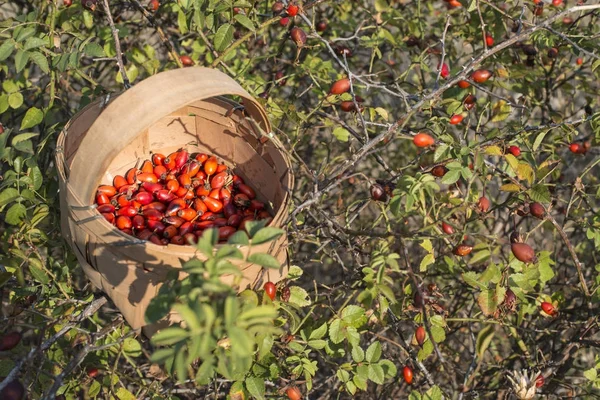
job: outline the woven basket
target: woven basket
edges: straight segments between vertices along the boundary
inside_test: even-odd
[[[61,226],[63,235],[74,251],[85,273],[93,284],[108,295],[134,329],[144,328],[144,333],[150,335],[166,323],[147,325],[144,317],[147,306],[165,280],[169,271],[181,268],[182,263],[193,257],[204,258],[194,247],[173,245],[161,246],[126,235],[106,221],[93,206],[97,185],[110,182],[116,174],[122,174],[139,160],[150,158],[152,151],[167,154],[183,147],[192,152],[196,151],[214,154],[256,189],[258,199],[271,204],[274,217],[270,226],[281,227],[287,213],[293,180],[290,162],[278,141],[270,136],[271,128],[264,108],[233,80],[217,70],[196,67],[163,72],[144,80],[106,104],[106,99],[99,99],[86,107],[68,122],[58,139],[56,157],[60,186]],[[287,275],[287,239],[284,234],[277,241],[253,247],[253,251],[270,253],[282,264],[280,270],[266,270],[255,264],[238,263],[244,277],[239,288],[257,287],[267,281],[277,282]],[[241,99],[241,104],[232,100],[231,95]],[[177,320],[177,316],[171,315],[169,323]],[[225,277],[230,283],[234,277]]]

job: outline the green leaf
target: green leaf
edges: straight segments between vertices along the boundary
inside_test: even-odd
[[[345,337],[344,333],[342,329],[342,320],[338,319],[336,319],[330,324],[329,329],[329,336],[331,340],[334,344],[338,344],[342,342],[343,341]]]
[[[116,397],[120,400],[136,400],[136,396],[135,396],[129,391],[123,387],[120,387],[116,392]]]
[[[227,23],[221,26],[220,26],[215,35],[214,40],[214,45],[216,51],[220,52],[226,49],[232,41],[233,39],[234,28],[232,24]]]
[[[0,44],[0,62],[6,60],[12,53],[15,47],[15,45],[14,41],[9,39],[10,40],[5,41],[1,46]]]
[[[259,265],[263,267],[275,269],[279,269],[281,266],[278,260],[274,257],[268,254],[264,253],[254,253],[249,256],[247,260],[252,263]]]
[[[365,391],[367,390],[367,385],[368,381],[362,377],[358,375],[354,375],[352,381],[356,386],[359,389]]]
[[[91,42],[85,45],[84,52],[87,56],[96,58],[101,57],[105,57],[106,55],[103,48],[99,44]]]
[[[50,281],[49,277],[43,269],[43,266],[41,261],[37,259],[31,258],[28,265],[30,273],[35,280],[45,285],[49,283]]]
[[[461,174],[461,170],[456,169],[454,170],[450,170],[442,177],[441,182],[442,183],[448,185],[450,185],[456,182],[460,179]]]
[[[550,130],[543,130],[545,131],[541,131],[536,137],[532,146],[532,150],[535,151],[538,149],[546,135]]]
[[[435,262],[435,258],[433,254],[427,254],[422,260],[419,267],[420,272],[425,272],[427,269],[427,267]]]
[[[256,377],[250,377],[245,380],[245,386],[248,391],[251,395],[257,399],[261,400],[265,399],[265,383],[264,378]]]
[[[197,314],[186,304],[176,304],[172,307],[175,312],[179,313],[182,318],[186,323],[188,328],[193,331],[198,331],[201,327],[201,323],[199,319]]]
[[[254,31],[255,29],[253,22],[245,15],[241,14],[236,14],[234,17],[235,20],[250,31]]]
[[[142,355],[142,347],[139,341],[134,338],[126,338],[123,342],[123,350],[128,356],[133,357],[138,357]]]
[[[18,225],[26,215],[26,208],[23,204],[19,203],[15,203],[10,207],[6,213],[5,217],[5,221],[9,224],[14,225]]]
[[[26,41],[23,47],[24,50],[28,50],[40,47],[45,45],[48,41],[47,39],[43,39],[38,37],[31,37],[26,40]]]
[[[446,340],[446,335],[445,331],[442,327],[436,326],[431,326],[431,331],[433,339],[436,343],[440,343]]]
[[[505,120],[512,112],[512,108],[505,100],[501,100],[495,104],[492,109],[492,114],[493,116],[491,120],[493,122],[499,122]]]
[[[378,362],[381,357],[382,352],[382,348],[380,343],[379,341],[375,341],[367,348],[366,353],[366,361],[370,362],[371,363]]]
[[[351,354],[354,361],[358,363],[363,361],[365,358],[365,353],[363,349],[359,346],[353,346]]]
[[[290,286],[290,298],[288,302],[295,305],[299,307],[303,307],[307,306],[311,304],[311,300],[308,298],[308,294],[306,290],[300,287],[296,286]]]
[[[598,372],[595,368],[591,368],[583,372],[584,377],[593,382],[598,378]]]
[[[184,340],[189,337],[189,332],[182,328],[178,327],[170,327],[160,331],[152,336],[151,340],[152,344],[159,346],[162,345],[172,345]]]
[[[213,356],[211,355],[203,361],[200,367],[197,372],[195,379],[199,385],[206,385],[209,383],[211,378],[214,374],[214,362],[215,360]]]
[[[23,103],[23,95],[19,92],[14,92],[16,93],[11,93],[8,97],[8,103],[11,108],[16,109],[20,107]]]
[[[419,351],[417,355],[417,360],[422,361],[431,354],[432,354],[433,350],[434,350],[432,341],[431,340],[427,340]]]
[[[272,227],[266,227],[261,229],[253,236],[251,241],[252,245],[257,245],[275,240],[276,239],[281,236],[285,232],[281,229]]]
[[[245,226],[246,229],[245,229],[251,239],[252,238],[257,234],[258,230],[259,231],[266,226],[266,222],[265,220],[261,220],[259,221],[248,221]]]
[[[378,364],[383,368],[386,377],[392,378],[396,376],[397,372],[397,368],[395,364],[391,361],[386,359],[381,359]]]
[[[327,323],[325,322],[318,328],[314,330],[310,333],[309,339],[321,339],[327,332]]]
[[[42,111],[36,107],[32,107],[28,109],[21,123],[20,129],[23,130],[37,125],[42,122],[44,116]]]
[[[213,250],[218,241],[218,229],[206,229],[198,241],[197,245],[198,249],[208,257],[213,257]]]
[[[240,328],[236,327],[232,327],[231,329],[228,329],[228,335],[231,340],[231,346],[232,353],[239,357],[247,357],[251,356],[253,351],[254,343],[251,339],[246,331]]]
[[[22,50],[18,50],[16,54],[14,59],[15,63],[16,72],[19,73],[25,68],[29,59],[29,52],[26,52]]]
[[[248,236],[245,231],[241,230],[239,230],[229,237],[228,242],[230,244],[235,245],[239,245],[244,246],[249,244],[249,241]]]
[[[476,351],[478,358],[482,358],[485,352],[489,346],[495,334],[494,329],[495,326],[492,324],[487,324],[479,333],[476,342]]]
[[[88,395],[93,398],[97,397],[100,392],[102,387],[100,383],[96,380],[93,380],[93,381],[88,391]]]
[[[359,327],[364,324],[368,320],[365,314],[365,310],[361,307],[354,305],[348,305],[342,310],[341,317],[346,323],[355,327]]]
[[[377,384],[383,384],[383,383],[385,379],[385,374],[382,367],[378,364],[369,364],[368,369],[368,376],[370,380]]]
[[[433,386],[423,395],[422,399],[425,400],[442,400],[443,398],[443,393],[439,387],[437,386]]]
[[[31,52],[29,57],[34,63],[38,65],[41,70],[45,73],[48,74],[50,70],[49,65],[47,59],[41,52],[37,51],[33,52]]]
[[[532,199],[532,200],[543,203],[549,203],[551,200],[551,196],[547,186],[546,186],[542,184],[537,184],[532,187],[528,192]]]
[[[12,188],[8,188],[1,192],[0,193],[0,207],[10,203],[15,200],[19,197],[19,193],[16,189]]]
[[[307,343],[309,346],[315,349],[319,350],[325,348],[327,345],[327,341],[323,340],[309,340]]]
[[[348,142],[350,134],[350,132],[344,128],[342,127],[336,127],[333,131],[332,133],[334,137],[338,140],[342,142]]]

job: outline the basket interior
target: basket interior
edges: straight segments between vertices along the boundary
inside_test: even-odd
[[[283,203],[290,183],[290,172],[280,150],[269,140],[263,144],[259,139],[262,135],[257,126],[242,111],[237,108],[238,104],[224,97],[216,97],[190,104],[162,118],[137,136],[131,143],[116,154],[103,175],[98,178],[98,184],[111,183],[115,175],[124,175],[127,170],[143,160],[150,158],[152,153],[161,153],[167,155],[183,147],[191,153],[202,152],[213,155],[229,166],[251,186],[255,189],[258,199],[271,205],[273,215],[277,214]],[[80,141],[78,138],[72,137],[65,143],[68,167]]]

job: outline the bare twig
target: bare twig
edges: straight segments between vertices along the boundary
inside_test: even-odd
[[[115,42],[116,59],[119,69],[119,71],[122,77],[125,88],[129,89],[131,86],[125,70],[119,37],[119,32],[114,23],[109,4],[108,0],[102,0],[102,4],[106,14],[111,30],[114,42]]]
[[[32,348],[24,359],[19,360],[4,380],[0,384],[0,393],[5,386],[16,378],[24,364],[26,364],[31,361],[40,353],[48,349],[60,338],[87,318],[91,316],[107,302],[106,297],[100,297],[89,304],[87,308],[71,322],[62,327],[59,331],[41,344],[40,346]]]
[[[181,60],[174,48],[173,44],[171,42],[166,36],[163,30],[156,22],[154,18],[144,7],[138,0],[130,0],[135,6],[144,16],[148,21],[155,29],[159,36],[162,42],[166,47],[173,60],[181,69],[183,66]]]

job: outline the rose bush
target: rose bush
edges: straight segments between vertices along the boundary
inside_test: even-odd
[[[448,1],[261,1],[17,0],[0,5],[0,160],[0,292],[2,299],[0,338],[0,397],[133,399],[262,398],[463,399],[501,395],[524,399],[536,396],[588,398],[600,394],[599,313],[600,261],[599,171],[600,111],[600,6],[597,2],[456,0]],[[260,287],[240,293],[219,283],[219,276],[230,271],[228,259],[245,257],[235,252],[235,244],[269,241],[283,233],[256,223],[230,241],[227,251],[211,252],[219,237],[209,230],[197,245],[210,259],[187,263],[188,279],[165,286],[150,312],[150,320],[176,309],[187,323],[161,331],[150,341],[131,332],[105,297],[89,285],[60,234],[54,155],[58,133],[72,115],[95,98],[123,90],[157,72],[197,65],[215,67],[230,75],[265,105],[277,135],[293,160],[296,184],[287,225],[292,266],[288,280],[266,290]]]

